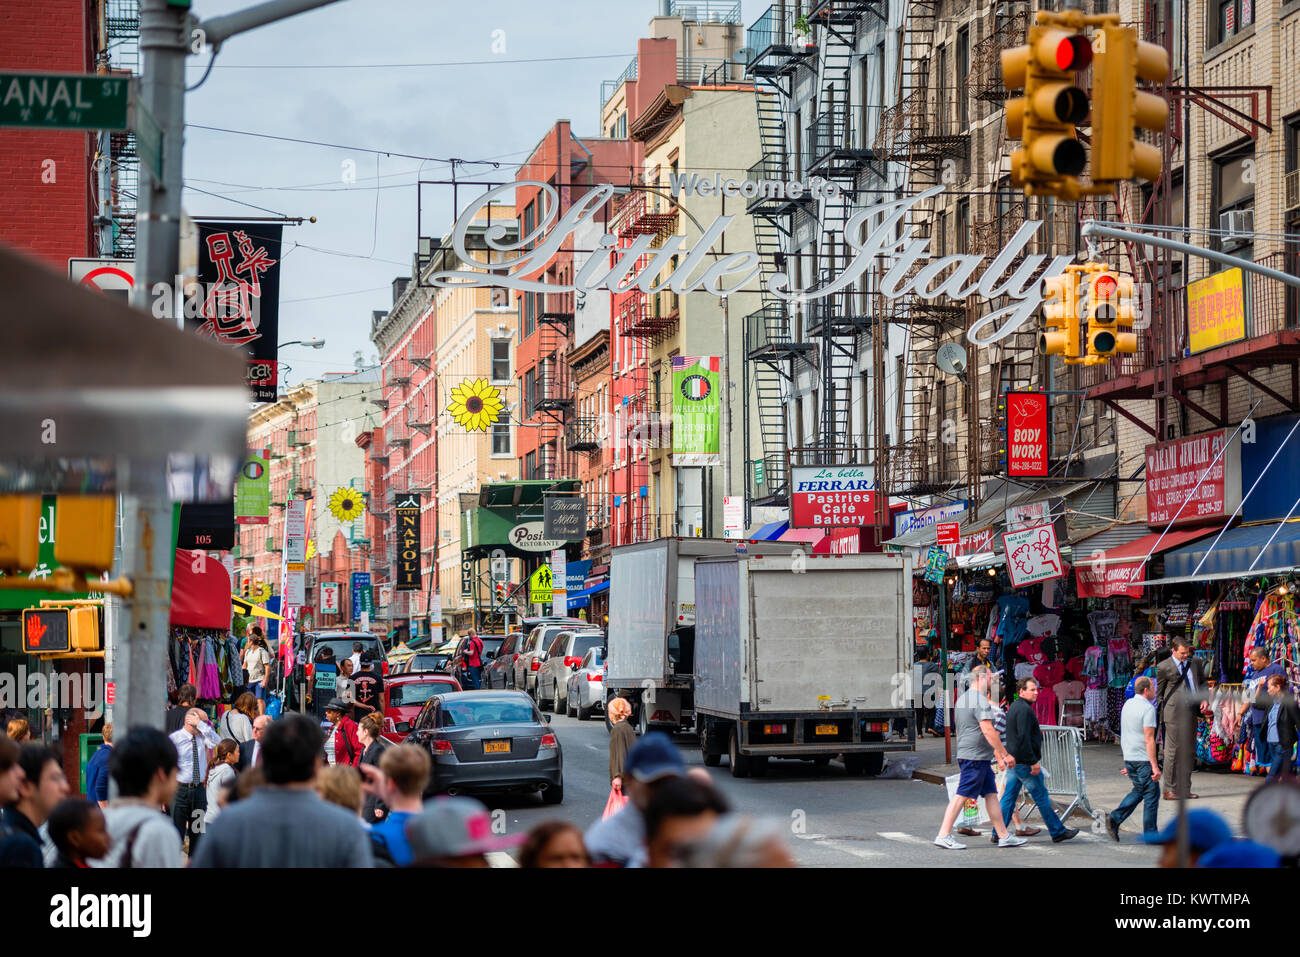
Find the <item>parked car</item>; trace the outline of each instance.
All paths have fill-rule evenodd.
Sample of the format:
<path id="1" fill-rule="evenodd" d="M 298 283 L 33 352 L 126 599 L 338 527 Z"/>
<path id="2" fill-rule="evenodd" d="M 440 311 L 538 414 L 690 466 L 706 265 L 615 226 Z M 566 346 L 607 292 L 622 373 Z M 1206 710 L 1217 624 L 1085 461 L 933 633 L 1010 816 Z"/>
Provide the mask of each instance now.
<path id="1" fill-rule="evenodd" d="M 541 710 L 565 711 L 568 681 L 581 662 L 588 650 L 605 645 L 604 633 L 595 629 L 561 631 L 551 642 L 542 658 L 537 680 L 535 697 Z"/>
<path id="2" fill-rule="evenodd" d="M 513 688 L 513 664 L 524 641 L 524 634 L 520 632 L 511 632 L 505 639 L 492 661 L 485 665 L 483 673 L 483 685 L 485 689 L 495 689 L 508 690 Z"/>
<path id="3" fill-rule="evenodd" d="M 414 672 L 437 672 L 450 674 L 450 665 L 451 655 L 446 653 L 422 652 L 407 659 L 392 669 L 392 674 L 402 674 Z"/>
<path id="4" fill-rule="evenodd" d="M 562 753 L 558 740 L 531 699 L 519 692 L 478 690 L 434 695 L 420 712 L 406 741 L 426 749 L 432 758 L 432 772 L 425 796 L 488 790 L 541 791 L 543 804 L 558 805 L 563 801 Z"/>
<path id="5" fill-rule="evenodd" d="M 540 657 L 559 633 L 563 631 L 590 627 L 584 622 L 570 620 L 565 622 L 554 621 L 537 624 L 529 633 L 514 663 L 513 675 L 514 679 L 513 688 L 533 695 L 536 685 L 536 678 L 541 666 Z"/>
<path id="6" fill-rule="evenodd" d="M 401 743 L 407 736 L 415 720 L 425 705 L 433 696 L 462 690 L 459 682 L 450 675 L 427 672 L 410 672 L 391 676 L 385 682 L 383 701 L 383 715 L 385 719 L 385 730 L 382 736 L 395 743 Z"/>
<path id="7" fill-rule="evenodd" d="M 494 659 L 508 636 L 502 635 L 480 634 L 479 636 L 483 645 L 481 659 L 484 669 Z M 468 636 L 458 641 L 449 666 L 450 672 L 459 677 L 463 674 L 465 650 L 468 642 Z"/>
<path id="8" fill-rule="evenodd" d="M 604 647 L 594 647 L 587 651 L 578 667 L 569 679 L 565 699 L 567 716 L 576 717 L 580 720 L 588 720 L 595 709 L 604 710 L 605 701 L 604 680 Z"/>

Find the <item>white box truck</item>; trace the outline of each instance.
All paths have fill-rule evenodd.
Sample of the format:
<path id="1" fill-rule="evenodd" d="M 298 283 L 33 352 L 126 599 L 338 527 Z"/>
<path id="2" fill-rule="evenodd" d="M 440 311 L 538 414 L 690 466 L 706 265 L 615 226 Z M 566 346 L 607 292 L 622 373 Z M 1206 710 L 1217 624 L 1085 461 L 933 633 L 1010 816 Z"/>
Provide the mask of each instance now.
<path id="1" fill-rule="evenodd" d="M 694 724 L 693 682 L 695 662 L 695 627 L 696 621 L 695 562 L 704 557 L 764 555 L 788 556 L 801 546 L 797 543 L 685 538 L 665 538 L 615 547 L 611 552 L 608 626 L 606 642 L 606 697 L 624 696 L 633 707 L 632 720 L 641 734 L 653 726 L 668 731 L 689 730 Z"/>
<path id="2" fill-rule="evenodd" d="M 887 751 L 914 750 L 916 733 L 911 686 L 911 559 L 905 555 L 807 556 L 792 569 L 789 558 L 706 558 L 695 565 L 696 624 L 694 702 L 704 764 L 716 767 L 727 753 L 733 776 L 762 773 L 769 758 L 798 758 L 825 764 L 840 753 L 849 775 L 879 774 Z"/>

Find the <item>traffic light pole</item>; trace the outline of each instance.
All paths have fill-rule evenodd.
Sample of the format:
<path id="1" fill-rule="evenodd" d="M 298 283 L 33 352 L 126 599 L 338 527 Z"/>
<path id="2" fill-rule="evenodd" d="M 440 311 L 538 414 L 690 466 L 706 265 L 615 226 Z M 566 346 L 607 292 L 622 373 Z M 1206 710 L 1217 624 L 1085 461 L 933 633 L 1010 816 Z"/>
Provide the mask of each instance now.
<path id="1" fill-rule="evenodd" d="M 1116 228 L 1094 221 L 1087 221 L 1081 228 L 1082 237 L 1097 237 L 1131 242 L 1187 254 L 1270 278 L 1300 290 L 1300 276 L 1294 276 L 1235 256 L 1172 240 Z"/>

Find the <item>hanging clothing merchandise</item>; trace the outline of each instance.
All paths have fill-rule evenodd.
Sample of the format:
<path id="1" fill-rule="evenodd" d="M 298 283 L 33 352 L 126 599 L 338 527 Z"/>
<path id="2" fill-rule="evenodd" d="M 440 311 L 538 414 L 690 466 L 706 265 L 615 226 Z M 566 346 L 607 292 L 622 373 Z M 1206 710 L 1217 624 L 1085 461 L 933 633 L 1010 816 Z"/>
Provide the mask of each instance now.
<path id="1" fill-rule="evenodd" d="M 1031 708 L 1041 725 L 1056 725 L 1058 716 L 1058 700 L 1052 686 L 1044 686 L 1040 683 L 1038 695 Z"/>
<path id="2" fill-rule="evenodd" d="M 1099 646 L 1092 646 L 1085 651 L 1084 660 L 1083 675 L 1090 678 L 1100 678 L 1106 674 L 1106 657 L 1105 650 Z"/>
<path id="3" fill-rule="evenodd" d="M 1108 672 L 1108 684 L 1112 688 L 1124 689 L 1133 673 L 1133 665 L 1127 639 L 1123 638 L 1112 638 L 1107 642 Z"/>
<path id="4" fill-rule="evenodd" d="M 217 700 L 221 697 L 220 674 L 217 660 L 216 645 L 211 636 L 207 636 L 201 639 L 202 651 L 202 666 L 200 676 L 200 683 L 196 686 L 199 690 L 199 698 L 207 700 Z"/>
<path id="5" fill-rule="evenodd" d="M 1028 618 L 1026 629 L 1029 634 L 1039 638 L 1058 634 L 1060 626 L 1060 616 L 1055 614 L 1043 614 Z"/>
<path id="6" fill-rule="evenodd" d="M 1003 595 L 997 599 L 999 614 L 998 634 L 1002 639 L 1006 647 L 1019 643 L 1026 633 L 1029 605 L 1027 597 L 1015 595 Z"/>
<path id="7" fill-rule="evenodd" d="M 1097 723 L 1104 723 L 1106 719 L 1106 710 L 1107 688 L 1087 688 L 1084 693 L 1084 712 L 1085 720 Z"/>
<path id="8" fill-rule="evenodd" d="M 1076 679 L 1080 679 L 1084 677 L 1085 660 L 1083 656 L 1076 656 L 1069 659 L 1065 665 L 1067 675 L 1072 678 Z"/>
<path id="9" fill-rule="evenodd" d="M 1053 609 L 1063 607 L 1066 599 L 1065 577 L 1048 580 L 1043 583 L 1041 600 L 1044 607 Z"/>
<path id="10" fill-rule="evenodd" d="M 1118 612 L 1111 610 L 1098 610 L 1089 613 L 1087 617 L 1095 641 L 1101 644 L 1116 636 L 1120 619 Z"/>

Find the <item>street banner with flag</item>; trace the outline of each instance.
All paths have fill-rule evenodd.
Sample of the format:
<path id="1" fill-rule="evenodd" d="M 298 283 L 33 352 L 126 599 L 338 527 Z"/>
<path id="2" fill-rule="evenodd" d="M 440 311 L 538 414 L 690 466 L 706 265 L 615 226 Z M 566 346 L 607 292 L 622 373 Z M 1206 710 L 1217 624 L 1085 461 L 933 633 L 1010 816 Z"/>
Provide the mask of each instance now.
<path id="1" fill-rule="evenodd" d="M 248 452 L 237 479 L 235 493 L 235 520 L 237 524 L 269 525 L 270 492 L 269 479 L 270 449 L 255 449 Z"/>
<path id="2" fill-rule="evenodd" d="M 720 447 L 720 358 L 716 356 L 673 356 L 672 361 L 673 385 L 672 404 L 673 466 L 716 466 L 721 464 Z"/>

